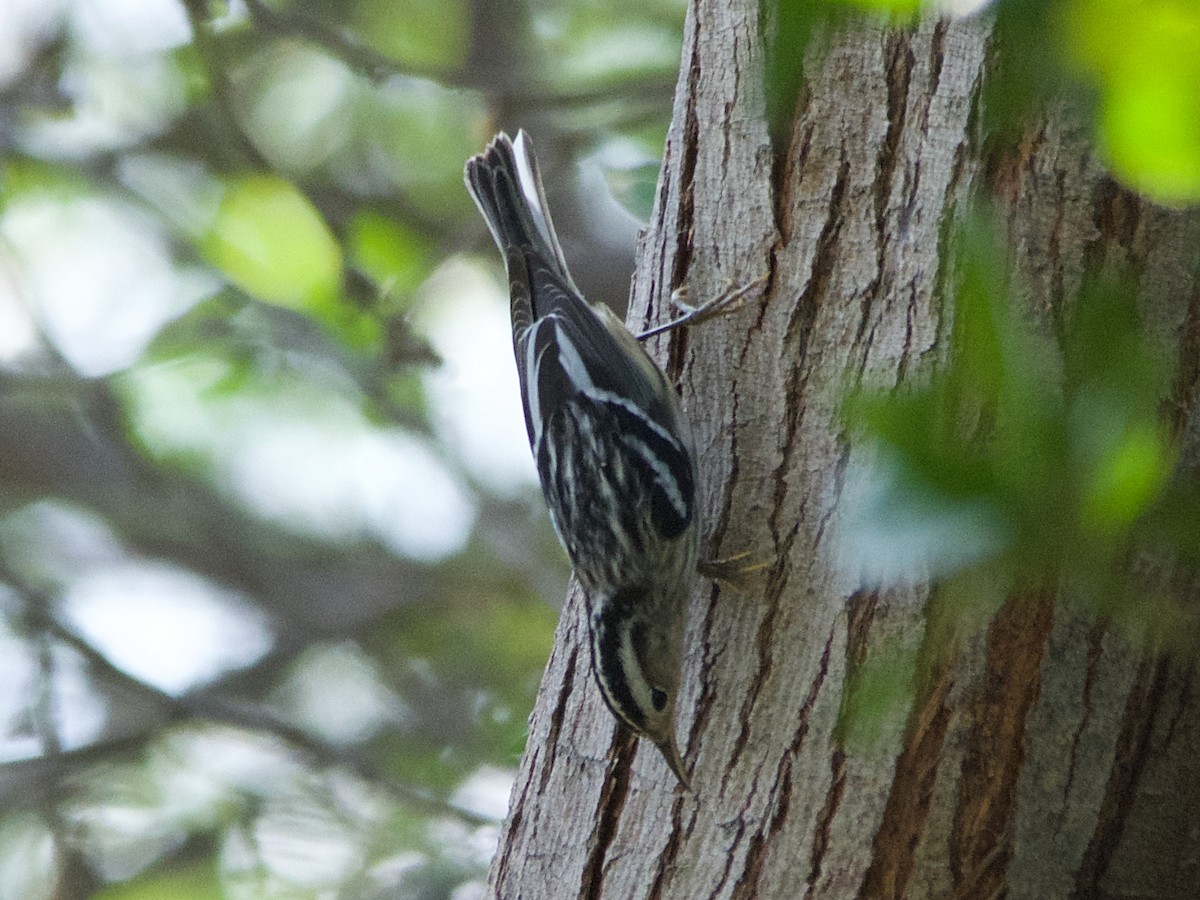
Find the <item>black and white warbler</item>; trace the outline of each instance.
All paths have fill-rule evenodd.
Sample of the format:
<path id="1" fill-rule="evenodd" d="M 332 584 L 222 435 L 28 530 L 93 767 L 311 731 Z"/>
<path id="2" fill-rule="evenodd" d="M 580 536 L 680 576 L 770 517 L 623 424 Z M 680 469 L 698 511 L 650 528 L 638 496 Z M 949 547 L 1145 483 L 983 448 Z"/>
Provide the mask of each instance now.
<path id="1" fill-rule="evenodd" d="M 528 435 L 553 525 L 567 552 L 586 597 L 593 671 L 604 699 L 618 719 L 656 745 L 680 782 L 688 782 L 674 733 L 674 712 L 678 693 L 687 603 L 699 561 L 695 451 L 690 428 L 667 377 L 609 308 L 585 302 L 571 278 L 547 208 L 536 161 L 528 136 L 519 130 L 515 142 L 502 133 L 466 164 L 465 181 L 507 264 L 513 337 Z M 672 324 L 706 318 L 710 304 Z"/>

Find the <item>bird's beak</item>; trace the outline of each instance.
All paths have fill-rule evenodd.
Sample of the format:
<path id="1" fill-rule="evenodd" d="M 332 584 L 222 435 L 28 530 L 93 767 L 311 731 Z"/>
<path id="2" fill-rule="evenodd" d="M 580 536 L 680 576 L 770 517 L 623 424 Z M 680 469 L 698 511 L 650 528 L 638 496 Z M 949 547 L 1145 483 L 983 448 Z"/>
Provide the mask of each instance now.
<path id="1" fill-rule="evenodd" d="M 692 792 L 692 787 L 681 756 L 673 736 L 668 738 L 657 746 L 670 768 L 686 791 Z"/>

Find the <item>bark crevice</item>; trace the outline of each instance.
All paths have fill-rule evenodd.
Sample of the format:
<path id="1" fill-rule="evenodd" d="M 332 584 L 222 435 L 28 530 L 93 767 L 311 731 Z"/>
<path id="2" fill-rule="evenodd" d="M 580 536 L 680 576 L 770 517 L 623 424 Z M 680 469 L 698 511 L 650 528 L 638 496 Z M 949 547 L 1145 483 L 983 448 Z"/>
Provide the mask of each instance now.
<path id="1" fill-rule="evenodd" d="M 1004 886 L 1005 869 L 1011 850 L 1011 817 L 1015 807 L 1017 782 L 1025 749 L 1025 721 L 1039 690 L 1042 659 L 1053 622 L 1053 598 L 1049 595 L 1011 598 L 994 617 L 987 630 L 985 676 L 981 694 L 971 706 L 972 721 L 962 766 L 959 800 L 955 811 L 950 854 L 950 865 L 956 897 L 991 897 Z"/>
<path id="2" fill-rule="evenodd" d="M 630 787 L 632 758 L 631 741 L 622 733 L 623 729 L 617 728 L 617 744 L 624 743 L 625 747 L 618 747 L 609 777 L 605 779 L 597 809 L 597 816 L 589 844 L 588 858 L 582 873 L 579 896 L 588 900 L 600 900 L 603 894 L 605 860 L 613 840 Z"/>
<path id="3" fill-rule="evenodd" d="M 1141 774 L 1147 762 L 1156 713 L 1167 679 L 1169 664 L 1162 658 L 1146 660 L 1128 699 L 1110 777 L 1094 831 L 1077 872 L 1073 900 L 1085 900 L 1100 894 L 1100 884 L 1116 852 Z"/>
<path id="4" fill-rule="evenodd" d="M 841 750 L 834 750 L 830 760 L 831 773 L 831 785 L 817 819 L 817 826 L 813 842 L 805 900 L 813 899 L 822 871 L 822 864 L 831 840 L 831 824 L 838 811 L 846 785 L 846 756 Z"/>

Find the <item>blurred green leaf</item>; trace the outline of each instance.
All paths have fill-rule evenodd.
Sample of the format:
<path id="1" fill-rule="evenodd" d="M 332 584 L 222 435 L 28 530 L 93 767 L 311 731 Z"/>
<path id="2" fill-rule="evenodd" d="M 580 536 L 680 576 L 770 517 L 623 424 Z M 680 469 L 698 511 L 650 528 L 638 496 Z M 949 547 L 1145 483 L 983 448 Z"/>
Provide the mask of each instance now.
<path id="1" fill-rule="evenodd" d="M 1200 498 L 1200 483 L 1194 479 L 1177 476 L 1164 487 L 1154 508 L 1137 524 L 1138 534 L 1144 545 L 1161 548 L 1167 552 L 1177 552 L 1183 561 L 1194 566 L 1200 564 Z"/>
<path id="2" fill-rule="evenodd" d="M 124 883 L 112 885 L 93 895 L 94 900 L 223 900 L 225 895 L 214 859 L 200 863 L 182 868 L 151 872 Z"/>
<path id="3" fill-rule="evenodd" d="M 1065 36 L 1073 62 L 1085 74 L 1095 80 L 1100 92 L 1098 131 L 1101 147 L 1115 174 L 1126 183 L 1160 202 L 1178 204 L 1200 200 L 1200 5 L 1192 0 L 1073 0 L 1065 6 Z"/>
<path id="4" fill-rule="evenodd" d="M 313 45 L 291 41 L 276 41 L 262 47 L 243 64 L 239 81 L 241 102 L 246 108 L 246 128 L 255 145 L 276 171 L 308 181 L 321 178 L 321 167 L 333 164 L 346 152 L 346 143 L 354 137 L 353 118 L 356 104 L 369 95 L 345 62 Z"/>
<path id="5" fill-rule="evenodd" d="M 212 225 L 200 241 L 200 251 L 243 290 L 263 300 L 299 310 L 313 311 L 328 303 L 337 294 L 341 279 L 341 252 L 337 242 L 312 204 L 289 182 L 271 175 L 248 175 L 229 183 Z"/>
<path id="6" fill-rule="evenodd" d="M 1142 423 L 1125 431 L 1109 452 L 1097 461 L 1084 488 L 1082 515 L 1084 525 L 1103 533 L 1121 532 L 1129 528 L 1159 495 L 1170 474 L 1171 458 L 1160 429 L 1149 423 Z"/>
<path id="7" fill-rule="evenodd" d="M 1093 277 L 1086 280 L 1072 309 L 1070 324 L 1065 336 L 1063 350 L 1067 390 L 1072 393 L 1098 385 L 1122 394 L 1122 402 L 1142 416 L 1157 417 L 1159 400 L 1169 387 L 1169 374 L 1165 361 L 1147 345 L 1136 303 L 1136 283 L 1133 279 L 1118 276 L 1102 281 Z"/>
<path id="8" fill-rule="evenodd" d="M 525 717 L 550 651 L 557 619 L 554 610 L 529 600 L 523 590 L 512 596 L 494 588 L 481 597 L 476 586 L 468 595 L 438 597 L 427 603 L 406 605 L 385 627 L 377 628 L 367 639 L 374 655 L 386 663 L 389 682 L 412 708 L 417 721 L 424 721 L 426 726 L 391 735 L 382 751 L 393 770 L 417 782 L 452 789 L 480 764 L 513 765 L 524 745 L 527 731 Z"/>
<path id="9" fill-rule="evenodd" d="M 847 4 L 871 12 L 875 12 L 905 17 L 912 16 L 919 12 L 926 0 L 841 0 Z"/>
<path id="10" fill-rule="evenodd" d="M 381 343 L 383 327 L 375 315 L 344 300 L 340 292 L 342 280 L 342 252 L 338 242 L 308 199 L 286 180 L 270 175 L 249 175 L 233 181 L 227 187 L 212 224 L 198 240 L 199 250 L 238 286 L 260 300 L 306 314 L 325 326 L 342 343 L 353 350 L 374 350 Z"/>
<path id="11" fill-rule="evenodd" d="M 984 84 L 982 109 L 989 141 L 1016 142 L 1030 122 L 1053 96 L 1061 96 L 1069 82 L 1062 51 L 1060 14 L 1064 0 L 997 0 L 991 7 L 995 17 L 992 41 L 994 66 Z"/>
<path id="12" fill-rule="evenodd" d="M 14 201 L 30 195 L 35 195 L 65 200 L 81 195 L 94 193 L 91 184 L 78 170 L 35 159 L 12 154 L 0 159 L 0 212 Z"/>
<path id="13" fill-rule="evenodd" d="M 764 71 L 767 117 L 772 140 L 777 158 L 784 153 L 790 136 L 790 123 L 803 80 L 803 64 L 810 40 L 821 24 L 827 21 L 835 7 L 829 4 L 799 0 L 779 0 L 762 4 L 765 65 Z"/>
<path id="14" fill-rule="evenodd" d="M 837 726 L 838 739 L 847 752 L 860 754 L 888 743 L 902 732 L 910 710 L 915 688 L 914 680 L 917 658 L 917 648 L 896 639 L 881 641 L 862 663 L 851 668 Z"/>
<path id="15" fill-rule="evenodd" d="M 606 179 L 615 199 L 641 222 L 648 222 L 652 214 L 657 191 L 658 176 L 661 166 L 655 162 L 629 168 L 610 168 L 605 171 Z"/>
<path id="16" fill-rule="evenodd" d="M 901 466 L 898 482 L 885 492 L 882 516 L 899 521 L 930 522 L 930 517 L 945 517 L 944 527 L 928 526 L 927 532 L 954 541 L 965 501 L 994 515 L 992 557 L 981 559 L 934 548 L 931 555 L 944 561 L 962 558 L 968 566 L 1000 564 L 1027 584 L 1074 573 L 1092 597 L 1108 593 L 1130 539 L 1150 526 L 1176 461 L 1159 405 L 1168 388 L 1165 363 L 1147 344 L 1138 318 L 1132 281 L 1086 278 L 1057 344 L 1015 315 L 1016 303 L 1001 271 L 1006 254 L 978 219 L 966 226 L 956 242 L 955 316 L 948 362 L 926 385 L 890 393 L 862 390 L 848 398 L 847 414 Z M 1200 506 L 1187 521 L 1176 509 L 1174 531 L 1200 529 Z"/>
<path id="17" fill-rule="evenodd" d="M 1146 344 L 1136 307 L 1133 281 L 1112 279 L 1102 282 L 1087 280 L 1076 303 L 1063 348 L 1067 398 L 1075 458 L 1081 485 L 1081 518 L 1084 529 L 1099 536 L 1125 533 L 1154 504 L 1170 476 L 1175 461 L 1158 406 L 1169 387 L 1166 363 Z"/>
<path id="18" fill-rule="evenodd" d="M 490 685 L 515 701 L 535 686 L 550 650 L 557 617 L 552 609 L 524 598 L 508 597 L 493 591 L 485 601 L 447 603 L 443 600 L 426 607 L 409 607 L 404 611 L 403 620 L 394 636 L 402 659 L 418 656 L 436 659 L 439 675 L 449 682 L 477 687 Z"/>
<path id="19" fill-rule="evenodd" d="M 349 253 L 355 264 L 387 292 L 405 296 L 415 290 L 428 274 L 432 248 L 423 236 L 393 219 L 365 209 L 358 213 L 350 223 L 348 238 Z"/>
<path id="20" fill-rule="evenodd" d="M 660 73 L 668 90 L 678 68 L 685 4 L 676 0 L 661 0 L 564 3 L 553 0 L 535 0 L 530 4 L 534 13 L 534 28 L 544 49 L 542 70 L 537 73 L 540 79 L 567 91 L 592 89 L 599 80 L 619 91 L 622 82 L 634 79 L 650 79 Z"/>
<path id="21" fill-rule="evenodd" d="M 446 0 L 433 4 L 419 0 L 355 0 L 353 17 L 356 31 L 365 43 L 384 54 L 422 70 L 447 70 L 460 66 L 469 45 L 469 10 L 465 0 Z"/>

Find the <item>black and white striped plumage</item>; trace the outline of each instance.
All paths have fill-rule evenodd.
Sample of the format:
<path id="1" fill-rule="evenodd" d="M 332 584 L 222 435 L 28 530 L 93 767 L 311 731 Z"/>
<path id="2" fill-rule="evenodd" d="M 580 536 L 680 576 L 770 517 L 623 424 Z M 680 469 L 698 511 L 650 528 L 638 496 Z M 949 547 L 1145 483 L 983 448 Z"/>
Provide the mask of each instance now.
<path id="1" fill-rule="evenodd" d="M 514 343 L 528 434 L 551 518 L 587 597 L 594 672 L 605 700 L 618 718 L 657 745 L 680 780 L 687 782 L 673 732 L 687 600 L 697 567 L 696 467 L 692 437 L 676 396 L 661 370 L 609 309 L 585 302 L 570 277 L 545 201 L 529 137 L 519 131 L 515 143 L 502 133 L 466 165 L 466 183 L 507 263 Z"/>

